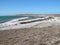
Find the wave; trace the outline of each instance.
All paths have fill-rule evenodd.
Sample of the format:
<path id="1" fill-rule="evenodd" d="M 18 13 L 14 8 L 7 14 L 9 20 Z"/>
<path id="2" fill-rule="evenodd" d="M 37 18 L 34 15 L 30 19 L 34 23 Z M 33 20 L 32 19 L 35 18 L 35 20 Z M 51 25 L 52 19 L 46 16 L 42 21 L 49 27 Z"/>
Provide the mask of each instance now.
<path id="1" fill-rule="evenodd" d="M 42 17 L 35 18 L 37 17 L 32 18 L 28 17 L 24 17 L 11 20 L 7 22 L 3 23 L 0 24 L 0 30 L 4 30 L 15 29 L 27 28 L 36 27 L 34 28 L 38 27 L 51 26 L 51 23 L 52 25 L 55 21 L 56 20 L 58 19 L 54 17 L 45 16 L 47 17 L 44 17 L 40 18 Z"/>

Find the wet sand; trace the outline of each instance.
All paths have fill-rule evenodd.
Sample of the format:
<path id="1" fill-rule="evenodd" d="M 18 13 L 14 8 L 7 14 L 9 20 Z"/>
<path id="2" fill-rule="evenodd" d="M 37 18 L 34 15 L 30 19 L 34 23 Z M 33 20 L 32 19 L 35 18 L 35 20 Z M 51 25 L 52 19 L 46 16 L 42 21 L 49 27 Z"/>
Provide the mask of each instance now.
<path id="1" fill-rule="evenodd" d="M 0 45 L 56 45 L 60 44 L 60 27 L 59 26 L 55 27 L 57 26 L 48 26 L 50 27 L 40 28 L 36 28 L 24 29 L 12 30 L 8 30 L 0 31 Z"/>

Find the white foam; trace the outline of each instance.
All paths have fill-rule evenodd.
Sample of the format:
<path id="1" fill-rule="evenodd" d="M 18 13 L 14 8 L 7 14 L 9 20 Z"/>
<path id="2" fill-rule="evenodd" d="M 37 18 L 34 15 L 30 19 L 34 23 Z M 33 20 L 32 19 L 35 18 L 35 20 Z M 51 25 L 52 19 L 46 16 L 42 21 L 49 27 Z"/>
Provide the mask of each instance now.
<path id="1" fill-rule="evenodd" d="M 50 20 L 36 21 L 37 22 L 27 23 L 27 24 L 20 24 L 21 22 L 29 22 L 29 21 L 39 20 L 39 19 L 44 19 L 44 18 L 37 18 L 38 19 L 24 20 L 24 21 L 17 21 L 18 19 L 17 20 L 15 19 L 9 22 L 7 22 L 3 24 L 0 24 L 0 26 L 1 27 L 0 30 L 8 30 L 8 29 L 22 29 L 22 28 L 31 28 L 32 27 L 32 28 L 41 28 L 41 27 L 48 27 L 48 26 L 52 26 L 52 25 L 60 25 L 60 17 L 54 17 L 53 19 L 49 19 Z M 11 22 L 16 21 L 17 22 L 11 23 Z M 24 18 L 21 18 L 21 19 L 24 19 Z M 20 18 L 19 19 L 20 19 Z M 16 25 L 15 25 L 16 24 Z"/>

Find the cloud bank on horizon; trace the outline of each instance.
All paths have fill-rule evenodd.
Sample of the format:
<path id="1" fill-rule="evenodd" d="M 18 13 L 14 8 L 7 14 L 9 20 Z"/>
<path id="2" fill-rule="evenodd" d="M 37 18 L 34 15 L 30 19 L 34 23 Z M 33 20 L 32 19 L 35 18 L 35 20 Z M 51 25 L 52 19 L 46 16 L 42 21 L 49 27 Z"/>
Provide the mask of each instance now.
<path id="1" fill-rule="evenodd" d="M 5 15 L 18 14 L 60 14 L 60 0 L 0 0 L 0 15 Z"/>

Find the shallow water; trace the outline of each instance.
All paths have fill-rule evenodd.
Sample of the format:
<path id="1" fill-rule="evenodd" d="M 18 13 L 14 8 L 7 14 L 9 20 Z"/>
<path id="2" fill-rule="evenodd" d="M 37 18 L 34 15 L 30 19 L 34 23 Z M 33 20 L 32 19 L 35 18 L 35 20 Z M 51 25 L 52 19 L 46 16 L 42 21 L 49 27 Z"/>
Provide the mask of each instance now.
<path id="1" fill-rule="evenodd" d="M 1 23 L 14 19 L 24 17 L 26 16 L 0 16 L 0 23 Z"/>

